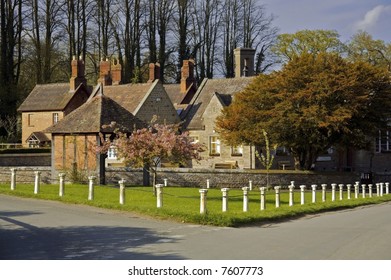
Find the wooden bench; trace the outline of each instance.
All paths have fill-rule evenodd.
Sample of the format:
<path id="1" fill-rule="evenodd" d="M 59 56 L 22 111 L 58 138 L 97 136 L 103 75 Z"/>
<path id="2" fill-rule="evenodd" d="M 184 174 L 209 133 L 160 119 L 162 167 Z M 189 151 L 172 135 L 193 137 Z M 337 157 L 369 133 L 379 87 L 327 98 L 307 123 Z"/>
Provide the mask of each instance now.
<path id="1" fill-rule="evenodd" d="M 236 162 L 227 162 L 223 163 L 215 163 L 214 168 L 217 169 L 236 169 Z"/>
<path id="2" fill-rule="evenodd" d="M 291 166 L 291 162 L 289 161 L 278 161 L 278 165 L 279 169 L 286 170 L 284 169 L 289 169 Z"/>

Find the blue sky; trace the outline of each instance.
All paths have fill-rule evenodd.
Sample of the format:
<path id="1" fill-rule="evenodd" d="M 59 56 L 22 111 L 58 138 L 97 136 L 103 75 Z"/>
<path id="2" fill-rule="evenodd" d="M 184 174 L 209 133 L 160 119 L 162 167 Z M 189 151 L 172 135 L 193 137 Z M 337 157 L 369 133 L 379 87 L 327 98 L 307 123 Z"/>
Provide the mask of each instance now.
<path id="1" fill-rule="evenodd" d="M 341 36 L 341 40 L 345 42 L 350 39 L 353 34 L 360 30 L 366 31 L 372 35 L 374 39 L 380 39 L 391 44 L 391 0 L 257 0 L 261 3 L 265 5 L 267 12 L 272 14 L 277 17 L 274 21 L 274 25 L 280 28 L 280 33 L 294 33 L 297 31 L 305 29 L 327 29 L 336 30 Z"/>

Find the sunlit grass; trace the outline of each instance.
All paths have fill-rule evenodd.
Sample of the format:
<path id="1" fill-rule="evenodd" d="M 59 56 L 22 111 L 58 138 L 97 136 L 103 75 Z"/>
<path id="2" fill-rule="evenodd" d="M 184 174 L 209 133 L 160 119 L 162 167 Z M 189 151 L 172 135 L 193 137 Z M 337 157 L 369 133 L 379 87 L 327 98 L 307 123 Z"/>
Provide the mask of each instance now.
<path id="1" fill-rule="evenodd" d="M 339 191 L 336 192 L 336 200 L 331 202 L 331 192 L 327 192 L 326 202 L 321 201 L 321 190 L 317 191 L 316 203 L 312 203 L 312 194 L 308 189 L 305 194 L 305 204 L 300 206 L 300 196 L 299 189 L 295 191 L 294 206 L 289 206 L 289 194 L 287 190 L 282 190 L 280 196 L 280 208 L 275 208 L 275 193 L 273 189 L 266 192 L 266 210 L 260 211 L 260 191 L 255 189 L 249 192 L 249 206 L 248 212 L 243 212 L 243 191 L 239 189 L 230 189 L 229 194 L 227 212 L 222 212 L 222 193 L 220 189 L 209 189 L 207 195 L 207 214 L 200 214 L 200 194 L 198 188 L 171 187 L 163 187 L 163 208 L 157 208 L 156 200 L 151 187 L 131 186 L 126 187 L 126 199 L 124 205 L 119 204 L 119 188 L 114 186 L 95 186 L 94 193 L 94 200 L 88 201 L 88 185 L 65 184 L 65 193 L 63 197 L 59 197 L 59 186 L 42 184 L 39 193 L 34 195 L 34 184 L 18 184 L 15 190 L 10 190 L 10 184 L 0 184 L 0 193 L 16 196 L 59 201 L 66 203 L 91 205 L 97 207 L 127 211 L 162 219 L 169 219 L 181 222 L 205 224 L 220 226 L 236 226 L 253 223 L 264 223 L 286 219 L 294 218 L 309 214 L 355 207 L 363 205 L 381 203 L 391 200 L 391 194 L 378 197 L 374 193 L 372 198 L 366 197 L 364 200 L 361 196 L 355 200 L 353 190 L 349 201 L 345 190 L 343 200 L 339 200 Z"/>

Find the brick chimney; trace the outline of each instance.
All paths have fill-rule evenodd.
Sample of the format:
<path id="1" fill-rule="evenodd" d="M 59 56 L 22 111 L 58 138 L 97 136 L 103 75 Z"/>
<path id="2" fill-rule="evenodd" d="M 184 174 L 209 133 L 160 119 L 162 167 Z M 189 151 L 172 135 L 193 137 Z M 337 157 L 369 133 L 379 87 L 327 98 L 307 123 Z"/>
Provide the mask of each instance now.
<path id="1" fill-rule="evenodd" d="M 184 60 L 183 63 L 183 65 L 181 69 L 181 75 L 180 92 L 184 94 L 185 93 L 186 93 L 190 86 L 194 83 L 195 83 L 194 74 L 194 60 Z"/>
<path id="2" fill-rule="evenodd" d="M 156 80 L 160 79 L 160 64 L 158 63 L 150 63 L 149 66 L 149 78 L 148 82 L 151 83 L 155 81 Z"/>
<path id="3" fill-rule="evenodd" d="M 100 63 L 100 72 L 98 82 L 103 84 L 103 86 L 112 85 L 111 72 L 111 63 L 107 57 L 104 61 L 103 58 Z"/>
<path id="4" fill-rule="evenodd" d="M 111 65 L 112 83 L 113 85 L 117 85 L 122 83 L 121 74 L 122 76 L 122 66 L 119 62 L 118 60 L 113 60 L 113 62 Z"/>
<path id="5" fill-rule="evenodd" d="M 255 51 L 254 49 L 246 48 L 238 48 L 234 50 L 235 60 L 235 77 L 252 76 L 254 76 L 254 61 Z"/>
<path id="6" fill-rule="evenodd" d="M 70 87 L 70 91 L 72 91 L 76 90 L 79 85 L 83 83 L 86 87 L 87 82 L 85 76 L 85 66 L 84 62 L 81 58 L 77 59 L 76 60 L 76 56 L 73 56 L 73 58 L 71 62 L 71 70 Z"/>

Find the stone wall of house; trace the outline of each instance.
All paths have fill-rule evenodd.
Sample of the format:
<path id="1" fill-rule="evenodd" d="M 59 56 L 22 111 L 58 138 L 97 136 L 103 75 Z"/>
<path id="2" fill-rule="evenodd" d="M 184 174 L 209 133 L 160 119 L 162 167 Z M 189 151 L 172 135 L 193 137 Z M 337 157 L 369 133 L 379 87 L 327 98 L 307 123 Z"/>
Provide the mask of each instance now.
<path id="1" fill-rule="evenodd" d="M 153 87 L 152 91 L 147 98 L 142 104 L 140 108 L 135 112 L 135 116 L 147 123 L 150 123 L 154 116 L 156 115 L 159 117 L 158 122 L 161 123 L 166 123 L 170 124 L 177 123 L 180 121 L 175 108 L 171 102 L 162 84 L 158 83 Z"/>
<path id="2" fill-rule="evenodd" d="M 51 154 L 49 153 L 40 153 L 36 154 L 0 154 L 0 167 L 3 166 L 5 167 L 10 166 L 50 166 L 51 164 Z"/>

